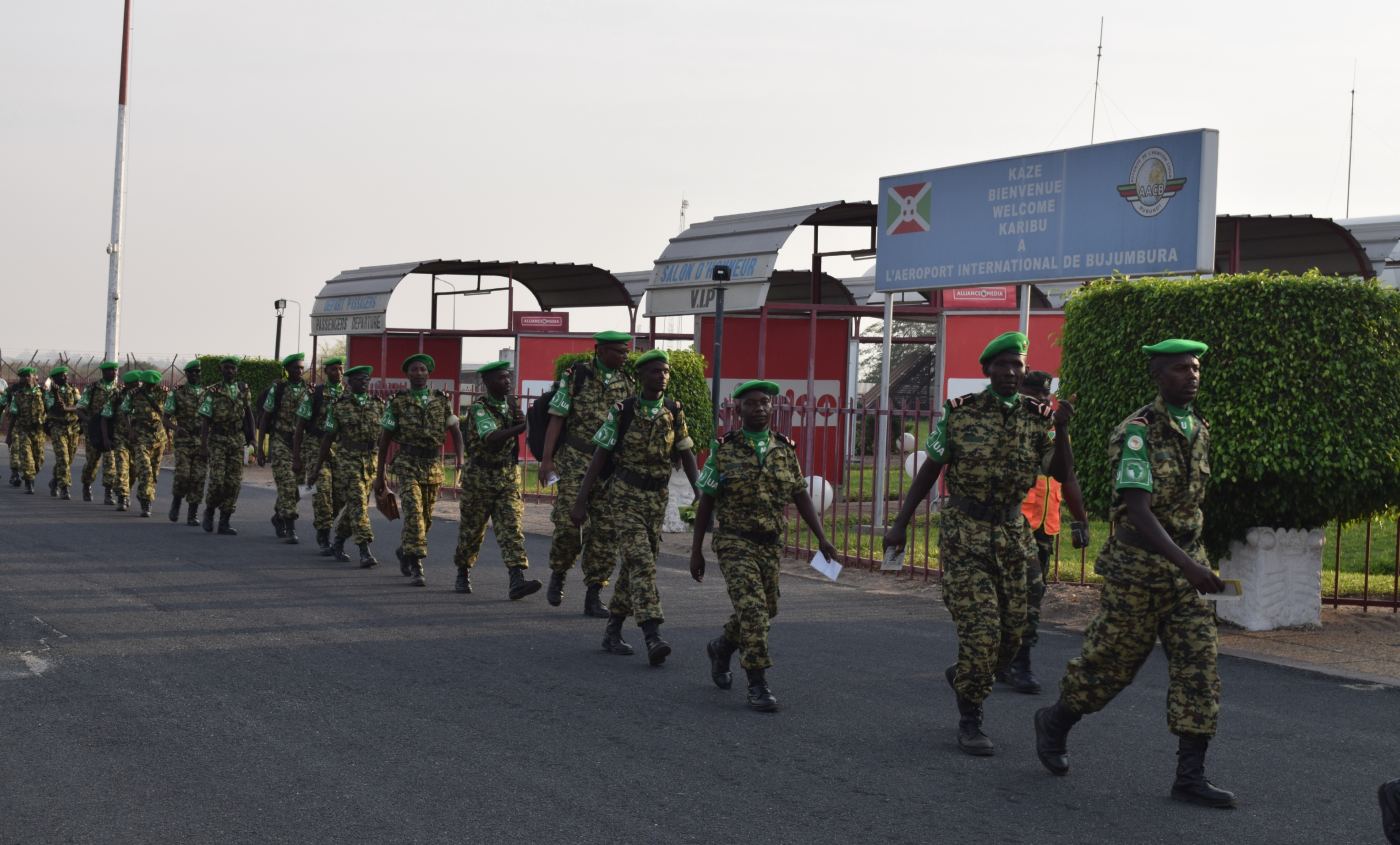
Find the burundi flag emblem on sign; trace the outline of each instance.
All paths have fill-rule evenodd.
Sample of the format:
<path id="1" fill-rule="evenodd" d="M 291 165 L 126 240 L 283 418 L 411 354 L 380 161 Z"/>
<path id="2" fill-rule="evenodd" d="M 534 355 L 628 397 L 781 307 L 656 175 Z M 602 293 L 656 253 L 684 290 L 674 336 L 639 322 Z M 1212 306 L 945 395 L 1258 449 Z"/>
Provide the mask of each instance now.
<path id="1" fill-rule="evenodd" d="M 888 235 L 895 235 L 930 231 L 931 182 L 921 182 L 906 185 L 889 187 L 885 200 L 885 211 L 886 231 Z"/>

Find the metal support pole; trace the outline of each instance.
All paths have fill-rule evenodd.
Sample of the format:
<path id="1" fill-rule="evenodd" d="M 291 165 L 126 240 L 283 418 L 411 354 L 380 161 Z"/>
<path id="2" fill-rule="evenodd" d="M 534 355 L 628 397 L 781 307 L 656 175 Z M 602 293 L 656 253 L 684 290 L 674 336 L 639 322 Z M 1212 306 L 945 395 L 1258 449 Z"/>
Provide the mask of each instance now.
<path id="1" fill-rule="evenodd" d="M 124 5 L 120 68 L 116 149 L 111 230 L 111 235 L 107 249 L 109 256 L 108 294 L 104 353 L 107 360 L 116 360 L 119 352 L 121 280 L 121 253 L 124 222 L 124 179 L 126 162 L 125 153 L 127 130 L 126 101 L 131 1 L 125 0 Z"/>
<path id="2" fill-rule="evenodd" d="M 276 316 L 276 327 L 274 359 L 281 361 L 280 350 L 280 346 L 282 331 L 283 314 L 279 311 Z"/>
<path id="3" fill-rule="evenodd" d="M 884 292 L 884 316 L 879 408 L 876 419 L 878 424 L 876 446 L 875 477 L 873 487 L 873 523 L 877 532 L 884 530 L 886 519 L 886 484 L 889 452 L 890 386 L 894 293 Z"/>
<path id="4" fill-rule="evenodd" d="M 724 314 L 725 287 L 721 284 L 716 290 L 715 322 L 713 338 L 711 395 L 712 401 L 712 420 L 711 439 L 718 438 L 722 366 L 722 349 Z"/>
<path id="5" fill-rule="evenodd" d="M 1023 334 L 1029 335 L 1030 305 L 1033 291 L 1033 287 L 1029 284 L 1025 284 L 1020 289 L 1019 318 L 1019 331 Z"/>

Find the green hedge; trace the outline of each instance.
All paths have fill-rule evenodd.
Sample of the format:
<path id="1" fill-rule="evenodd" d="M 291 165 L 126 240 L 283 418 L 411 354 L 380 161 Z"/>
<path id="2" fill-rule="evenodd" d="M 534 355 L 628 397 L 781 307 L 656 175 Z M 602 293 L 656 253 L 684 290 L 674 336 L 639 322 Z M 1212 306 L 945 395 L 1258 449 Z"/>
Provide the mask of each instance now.
<path id="1" fill-rule="evenodd" d="M 241 359 L 238 371 L 238 380 L 248 384 L 255 400 L 269 386 L 284 376 L 284 371 L 280 362 L 276 360 L 249 357 Z M 219 362 L 224 355 L 200 355 L 201 369 L 201 383 L 207 386 L 221 381 Z M 260 411 L 255 408 L 255 422 Z"/>
<path id="2" fill-rule="evenodd" d="M 1215 561 L 1225 556 L 1230 539 L 1242 539 L 1250 526 L 1315 528 L 1335 519 L 1346 521 L 1377 514 L 1400 503 L 1400 292 L 1370 282 L 1327 277 L 1314 271 L 1303 275 L 1262 273 L 1190 279 L 1110 279 L 1093 282 L 1074 294 L 1066 305 L 1060 394 L 1080 397 L 1072 424 L 1077 471 L 1091 509 L 1104 514 L 1111 496 L 1106 438 L 1121 421 L 1156 395 L 1140 347 L 1168 337 L 1189 337 L 1211 345 L 1202 362 L 1202 386 L 1196 403 L 1212 434 L 1212 475 L 1205 505 L 1207 547 Z"/>
<path id="3" fill-rule="evenodd" d="M 703 435 L 707 427 L 712 416 L 709 383 L 705 376 L 706 359 L 699 353 L 692 350 L 669 350 L 671 375 L 668 394 L 683 406 L 688 427 L 697 446 L 697 452 L 707 449 L 710 438 Z M 555 362 L 555 381 L 576 362 L 591 360 L 593 352 L 579 352 L 559 356 Z M 634 362 L 641 352 L 635 351 L 628 355 L 627 369 L 631 371 Z"/>

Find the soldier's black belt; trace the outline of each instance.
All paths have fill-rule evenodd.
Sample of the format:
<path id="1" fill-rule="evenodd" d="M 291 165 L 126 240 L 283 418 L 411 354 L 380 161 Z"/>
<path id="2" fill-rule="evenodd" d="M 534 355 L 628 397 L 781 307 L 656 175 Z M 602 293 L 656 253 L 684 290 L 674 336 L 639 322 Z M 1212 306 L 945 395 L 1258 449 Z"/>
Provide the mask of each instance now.
<path id="1" fill-rule="evenodd" d="M 341 440 L 337 440 L 334 445 L 337 450 L 352 452 L 356 452 L 373 453 L 377 447 L 377 442 L 372 440 L 359 441 Z"/>
<path id="2" fill-rule="evenodd" d="M 570 434 L 566 435 L 565 442 L 570 446 L 586 455 L 592 455 L 596 448 L 596 444 L 582 438 Z"/>
<path id="3" fill-rule="evenodd" d="M 718 535 L 737 538 L 761 545 L 781 545 L 781 539 L 779 532 L 758 532 L 727 529 L 721 529 Z"/>
<path id="4" fill-rule="evenodd" d="M 440 457 L 441 453 L 440 447 L 417 446 L 409 444 L 399 444 L 399 452 L 408 456 L 426 459 L 436 459 Z"/>
<path id="5" fill-rule="evenodd" d="M 617 467 L 614 472 L 614 477 L 623 481 L 632 486 L 642 490 L 653 492 L 665 490 L 669 483 L 669 476 L 657 478 L 652 478 L 635 473 L 621 467 Z"/>
<path id="6" fill-rule="evenodd" d="M 1157 553 L 1156 548 L 1152 546 L 1146 537 L 1129 524 L 1115 526 L 1114 538 L 1119 542 L 1148 552 Z M 1173 541 L 1179 548 L 1186 549 L 1198 540 L 1199 535 L 1194 533 L 1179 535 L 1169 535 Z"/>
<path id="7" fill-rule="evenodd" d="M 478 468 L 486 470 L 497 470 L 510 468 L 514 468 L 518 463 L 518 459 L 489 459 L 477 456 L 474 456 L 471 461 L 472 465 Z"/>
<path id="8" fill-rule="evenodd" d="M 995 523 L 1013 522 L 1020 517 L 1020 504 L 1005 505 L 983 502 L 960 496 L 950 496 L 947 502 L 948 506 L 976 520 Z"/>

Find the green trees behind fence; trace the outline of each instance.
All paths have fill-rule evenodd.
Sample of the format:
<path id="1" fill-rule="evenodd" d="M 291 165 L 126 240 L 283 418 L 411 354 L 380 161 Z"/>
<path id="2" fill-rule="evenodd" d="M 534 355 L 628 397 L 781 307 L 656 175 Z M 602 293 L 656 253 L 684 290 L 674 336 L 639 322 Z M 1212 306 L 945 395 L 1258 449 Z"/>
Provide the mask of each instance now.
<path id="1" fill-rule="evenodd" d="M 1168 337 L 1185 337 L 1209 343 L 1197 405 L 1212 431 L 1211 479 L 1206 504 L 1206 541 L 1213 559 L 1224 557 L 1230 540 L 1242 539 L 1250 526 L 1318 527 L 1334 519 L 1349 520 L 1373 515 L 1400 504 L 1400 293 L 1366 281 L 1338 279 L 1311 272 L 1300 276 L 1265 272 L 1200 279 L 1111 279 L 1091 283 L 1071 297 L 1066 306 L 1060 395 L 1080 397 L 1072 427 L 1078 473 L 1091 509 L 1104 513 L 1111 497 L 1107 435 L 1132 412 L 1153 400 L 1155 391 L 1140 347 Z"/>

